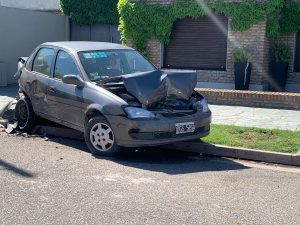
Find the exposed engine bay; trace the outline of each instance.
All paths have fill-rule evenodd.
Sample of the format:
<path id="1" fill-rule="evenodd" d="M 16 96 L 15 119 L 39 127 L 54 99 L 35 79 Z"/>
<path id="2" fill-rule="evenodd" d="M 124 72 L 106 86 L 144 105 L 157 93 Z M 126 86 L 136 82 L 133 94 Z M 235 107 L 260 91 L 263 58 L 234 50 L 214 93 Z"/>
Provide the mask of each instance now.
<path id="1" fill-rule="evenodd" d="M 170 113 L 183 114 L 192 114 L 197 108 L 196 103 L 203 99 L 203 96 L 194 90 L 197 82 L 197 77 L 195 72 L 191 71 L 152 71 L 154 72 L 141 73 L 110 78 L 100 81 L 98 84 L 126 101 L 130 106 L 143 108 L 153 112 L 157 112 L 166 114 Z"/>

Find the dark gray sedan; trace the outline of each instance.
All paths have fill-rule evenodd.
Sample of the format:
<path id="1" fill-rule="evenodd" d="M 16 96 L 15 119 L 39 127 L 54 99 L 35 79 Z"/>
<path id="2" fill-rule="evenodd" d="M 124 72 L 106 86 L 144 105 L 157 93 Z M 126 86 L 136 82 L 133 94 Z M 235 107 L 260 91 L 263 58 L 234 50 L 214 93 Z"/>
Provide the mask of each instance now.
<path id="1" fill-rule="evenodd" d="M 84 133 L 86 143 L 93 154 L 108 156 L 114 155 L 122 147 L 134 147 L 160 145 L 180 141 L 196 139 L 208 135 L 210 130 L 211 114 L 206 101 L 198 92 L 194 91 L 197 80 L 196 71 L 165 71 L 157 69 L 134 49 L 117 44 L 96 42 L 58 42 L 54 43 L 45 43 L 37 47 L 28 58 L 20 58 L 18 71 L 15 76 L 19 78 L 20 98 L 16 106 L 15 115 L 18 120 L 18 128 L 22 131 L 29 131 L 34 125 L 36 117 L 41 117 L 77 130 Z"/>

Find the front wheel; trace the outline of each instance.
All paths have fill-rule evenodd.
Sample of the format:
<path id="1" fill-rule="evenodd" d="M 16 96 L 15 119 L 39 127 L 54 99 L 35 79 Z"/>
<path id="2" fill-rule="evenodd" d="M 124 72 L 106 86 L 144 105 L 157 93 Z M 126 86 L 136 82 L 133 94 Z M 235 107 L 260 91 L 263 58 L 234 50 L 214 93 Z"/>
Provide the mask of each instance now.
<path id="1" fill-rule="evenodd" d="M 114 134 L 112 129 L 110 125 L 106 119 L 100 116 L 98 116 L 90 119 L 87 124 L 85 130 L 84 137 L 85 135 L 85 141 L 89 149 L 93 154 L 101 156 L 113 156 L 117 154 L 119 152 L 120 148 L 116 143 Z"/>

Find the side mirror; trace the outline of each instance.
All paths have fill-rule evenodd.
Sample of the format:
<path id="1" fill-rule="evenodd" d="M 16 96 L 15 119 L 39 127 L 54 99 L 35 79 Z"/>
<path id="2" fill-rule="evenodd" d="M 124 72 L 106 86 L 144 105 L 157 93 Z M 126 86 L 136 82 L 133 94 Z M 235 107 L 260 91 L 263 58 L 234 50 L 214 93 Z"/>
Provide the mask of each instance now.
<path id="1" fill-rule="evenodd" d="M 76 85 L 76 86 L 81 88 L 84 87 L 84 82 L 80 76 L 76 75 L 66 75 L 62 78 L 62 82 L 66 84 L 69 84 Z"/>

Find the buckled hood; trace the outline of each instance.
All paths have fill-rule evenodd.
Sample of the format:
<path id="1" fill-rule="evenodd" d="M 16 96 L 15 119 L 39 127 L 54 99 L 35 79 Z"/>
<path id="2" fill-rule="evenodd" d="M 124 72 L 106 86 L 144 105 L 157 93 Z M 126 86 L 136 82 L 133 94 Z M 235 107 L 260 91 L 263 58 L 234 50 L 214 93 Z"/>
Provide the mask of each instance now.
<path id="1" fill-rule="evenodd" d="M 197 83 L 197 77 L 196 72 L 192 71 L 164 71 L 156 70 L 158 71 L 147 72 L 121 76 L 125 87 L 128 92 L 139 100 L 143 105 L 147 106 L 160 101 L 167 98 L 183 99 L 188 100 L 192 95 L 195 87 Z"/>

